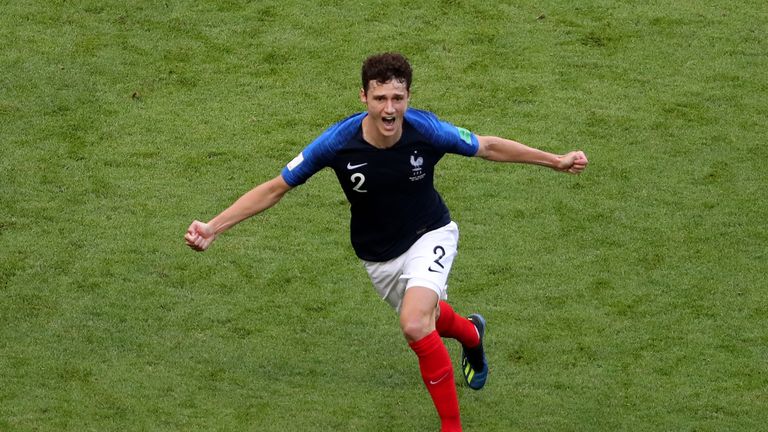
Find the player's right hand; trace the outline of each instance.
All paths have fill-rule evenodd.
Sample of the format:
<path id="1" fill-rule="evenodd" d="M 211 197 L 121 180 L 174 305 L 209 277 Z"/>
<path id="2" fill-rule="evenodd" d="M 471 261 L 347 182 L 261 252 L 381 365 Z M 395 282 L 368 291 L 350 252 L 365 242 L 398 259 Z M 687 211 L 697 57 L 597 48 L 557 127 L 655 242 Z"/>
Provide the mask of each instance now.
<path id="1" fill-rule="evenodd" d="M 216 235 L 214 229 L 208 224 L 195 220 L 189 227 L 184 237 L 187 245 L 191 248 L 197 251 L 205 251 L 215 239 Z"/>

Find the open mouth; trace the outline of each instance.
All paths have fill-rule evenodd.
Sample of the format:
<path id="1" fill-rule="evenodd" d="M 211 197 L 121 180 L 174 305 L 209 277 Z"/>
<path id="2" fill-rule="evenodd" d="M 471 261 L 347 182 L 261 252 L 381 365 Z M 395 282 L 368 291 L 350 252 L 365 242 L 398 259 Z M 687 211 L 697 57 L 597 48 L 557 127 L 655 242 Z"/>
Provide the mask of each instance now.
<path id="1" fill-rule="evenodd" d="M 386 116 L 381 118 L 384 124 L 387 128 L 393 128 L 396 120 L 396 117 L 394 116 Z"/>

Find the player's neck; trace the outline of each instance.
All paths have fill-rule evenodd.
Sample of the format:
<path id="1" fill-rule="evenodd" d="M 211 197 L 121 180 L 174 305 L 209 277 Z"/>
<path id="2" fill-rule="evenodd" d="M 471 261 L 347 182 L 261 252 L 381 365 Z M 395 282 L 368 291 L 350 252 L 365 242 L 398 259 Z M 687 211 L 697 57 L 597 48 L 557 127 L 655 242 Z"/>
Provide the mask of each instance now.
<path id="1" fill-rule="evenodd" d="M 381 149 L 386 149 L 395 145 L 400 139 L 402 135 L 402 129 L 393 135 L 384 135 L 378 130 L 368 116 L 362 121 L 362 132 L 363 138 L 366 142 L 374 147 Z"/>

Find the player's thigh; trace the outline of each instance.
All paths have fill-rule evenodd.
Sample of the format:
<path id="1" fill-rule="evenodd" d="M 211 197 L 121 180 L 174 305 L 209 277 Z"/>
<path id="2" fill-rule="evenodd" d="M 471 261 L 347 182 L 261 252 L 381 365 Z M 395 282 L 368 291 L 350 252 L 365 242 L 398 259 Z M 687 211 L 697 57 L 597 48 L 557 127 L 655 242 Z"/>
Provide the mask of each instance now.
<path id="1" fill-rule="evenodd" d="M 435 291 L 426 287 L 416 286 L 411 286 L 405 293 L 401 304 L 400 315 L 400 325 L 404 335 L 411 342 L 419 340 L 435 330 L 437 307 L 439 297 Z"/>

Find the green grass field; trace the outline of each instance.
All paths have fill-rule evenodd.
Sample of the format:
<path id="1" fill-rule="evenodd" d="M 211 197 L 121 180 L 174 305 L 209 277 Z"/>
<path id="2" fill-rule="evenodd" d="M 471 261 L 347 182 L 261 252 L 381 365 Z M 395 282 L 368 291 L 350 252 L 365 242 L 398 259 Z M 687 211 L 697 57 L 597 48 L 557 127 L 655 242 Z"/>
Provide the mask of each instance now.
<path id="1" fill-rule="evenodd" d="M 458 313 L 482 312 L 489 320 L 490 382 L 480 393 L 459 387 L 465 431 L 748 431 L 765 429 L 768 403 L 768 178 L 764 165 L 768 157 L 768 5 L 764 1 L 538 2 L 434 1 L 228 1 L 204 2 L 0 1 L 0 371 L 0 431 L 437 431 L 438 420 L 392 310 L 378 299 L 348 243 L 347 204 L 332 172 L 324 171 L 286 197 L 277 207 L 227 232 L 203 255 L 184 247 L 183 234 L 192 219 L 208 220 L 251 187 L 273 176 L 325 127 L 362 107 L 357 97 L 360 63 L 369 53 L 402 50 L 415 68 L 411 106 L 432 110 L 445 119 L 481 134 L 502 135 L 554 152 L 583 148 L 592 163 L 582 177 L 567 176 L 537 167 L 495 164 L 454 156 L 443 159 L 436 181 L 463 233 L 451 280 L 451 300 Z M 451 341 L 448 348 L 456 359 L 460 348 Z"/>

